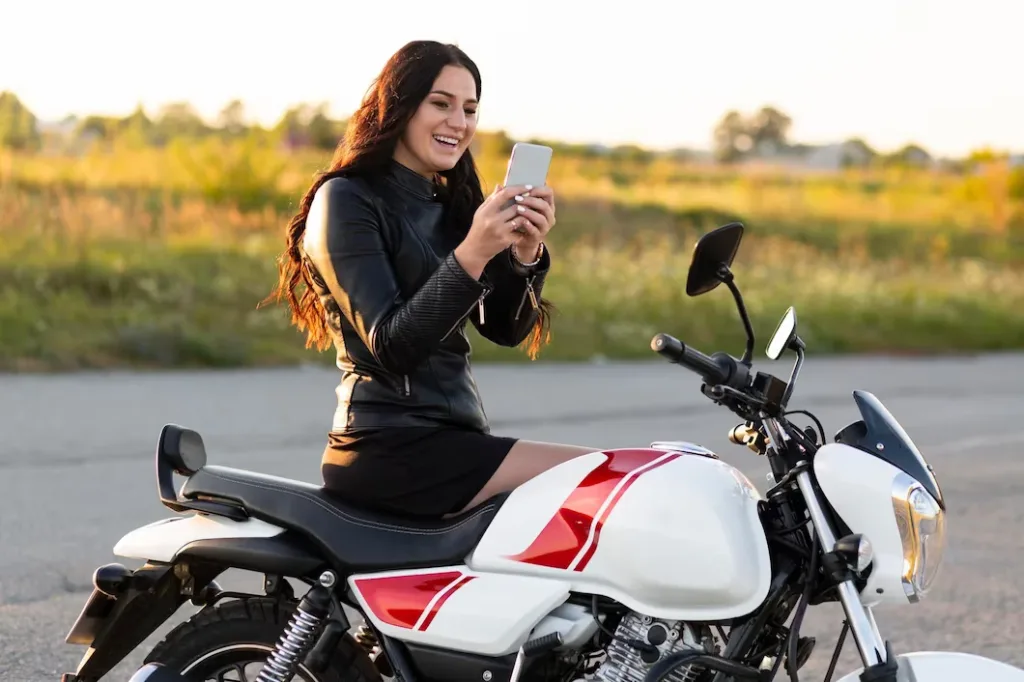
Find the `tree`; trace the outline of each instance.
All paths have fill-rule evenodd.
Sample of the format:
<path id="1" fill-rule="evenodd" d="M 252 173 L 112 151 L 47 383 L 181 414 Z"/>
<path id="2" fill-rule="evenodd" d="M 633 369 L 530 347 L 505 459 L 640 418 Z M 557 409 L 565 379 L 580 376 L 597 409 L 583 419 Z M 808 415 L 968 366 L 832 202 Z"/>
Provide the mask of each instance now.
<path id="1" fill-rule="evenodd" d="M 308 105 L 299 105 L 287 109 L 273 129 L 273 131 L 285 145 L 292 148 L 302 146 L 308 143 L 306 131 L 306 120 L 305 111 Z"/>
<path id="2" fill-rule="evenodd" d="M 327 114 L 328 104 L 322 103 L 318 105 L 302 104 L 288 109 L 274 128 L 274 132 L 285 145 L 292 148 L 310 145 L 323 149 L 333 149 L 337 144 L 344 131 L 344 123 L 331 119 Z"/>
<path id="3" fill-rule="evenodd" d="M 731 163 L 737 161 L 753 147 L 753 141 L 748 132 L 747 122 L 739 112 L 733 110 L 728 112 L 715 127 L 713 135 L 714 154 L 716 159 L 723 163 Z"/>
<path id="4" fill-rule="evenodd" d="M 842 167 L 846 168 L 851 167 L 865 167 L 871 165 L 879 155 L 864 139 L 857 137 L 849 139 L 843 143 L 842 157 L 840 161 Z"/>
<path id="5" fill-rule="evenodd" d="M 244 103 L 238 99 L 232 99 L 220 112 L 217 119 L 217 125 L 229 136 L 237 136 L 242 134 L 246 131 Z"/>
<path id="6" fill-rule="evenodd" d="M 713 135 L 715 156 L 718 161 L 725 163 L 735 162 L 752 152 L 771 154 L 789 147 L 788 136 L 793 120 L 781 111 L 771 106 L 765 106 L 751 116 L 747 117 L 734 110 L 728 112 L 715 127 Z"/>
<path id="7" fill-rule="evenodd" d="M 5 91 L 0 93 L 0 147 L 6 147 L 18 150 L 30 150 L 38 148 L 41 139 L 37 127 L 37 118 L 20 100 L 14 93 Z"/>
<path id="8" fill-rule="evenodd" d="M 925 149 L 918 145 L 914 144 L 908 144 L 903 147 L 886 158 L 888 165 L 900 167 L 915 167 L 922 168 L 931 165 L 932 161 L 932 157 Z"/>
<path id="9" fill-rule="evenodd" d="M 84 139 L 92 137 L 108 141 L 113 140 L 120 125 L 120 120 L 114 117 L 95 115 L 89 115 L 79 123 L 76 133 L 77 136 Z"/>
<path id="10" fill-rule="evenodd" d="M 153 133 L 154 124 L 145 112 L 140 103 L 133 112 L 125 118 L 120 120 L 118 124 L 118 131 L 120 136 L 131 145 L 139 146 L 149 144 Z"/>
<path id="11" fill-rule="evenodd" d="M 328 104 L 321 104 L 313 112 L 307 124 L 307 132 L 310 144 L 319 149 L 330 150 L 336 147 L 341 136 L 341 129 L 338 122 L 331 119 L 327 114 Z"/>
<path id="12" fill-rule="evenodd" d="M 773 152 L 786 148 L 788 144 L 788 136 L 792 123 L 792 119 L 774 107 L 765 106 L 753 116 L 747 125 L 747 131 L 751 138 L 754 148 L 760 151 Z"/>
<path id="13" fill-rule="evenodd" d="M 163 106 L 156 117 L 155 132 L 160 141 L 164 142 L 181 137 L 188 137 L 193 138 L 203 136 L 209 129 L 190 103 L 184 102 L 174 102 Z"/>

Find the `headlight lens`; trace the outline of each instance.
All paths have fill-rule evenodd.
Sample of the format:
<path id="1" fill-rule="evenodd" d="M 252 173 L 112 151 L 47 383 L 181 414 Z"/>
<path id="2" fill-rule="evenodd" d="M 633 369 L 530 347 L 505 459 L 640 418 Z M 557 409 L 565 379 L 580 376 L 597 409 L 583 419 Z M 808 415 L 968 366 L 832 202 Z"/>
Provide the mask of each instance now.
<path id="1" fill-rule="evenodd" d="M 920 483 L 904 474 L 895 479 L 892 502 L 903 546 L 903 562 L 902 581 L 907 598 L 913 603 L 925 596 L 933 583 L 943 558 L 946 541 L 945 514 L 934 499 Z"/>

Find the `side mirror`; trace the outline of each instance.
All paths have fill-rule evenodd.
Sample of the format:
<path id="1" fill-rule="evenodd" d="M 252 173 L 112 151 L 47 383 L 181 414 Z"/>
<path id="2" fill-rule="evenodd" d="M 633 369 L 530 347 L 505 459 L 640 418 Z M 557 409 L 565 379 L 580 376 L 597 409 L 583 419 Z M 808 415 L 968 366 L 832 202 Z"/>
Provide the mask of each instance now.
<path id="1" fill-rule="evenodd" d="M 770 340 L 766 350 L 767 357 L 773 360 L 777 360 L 787 348 L 795 350 L 804 347 L 796 332 L 797 321 L 795 309 L 791 306 L 783 316 Z"/>
<path id="2" fill-rule="evenodd" d="M 730 268 L 738 250 L 744 231 L 742 223 L 734 222 L 720 227 L 702 236 L 695 246 L 688 274 L 686 293 L 693 298 L 713 290 L 724 281 L 721 267 L 725 265 L 725 273 Z"/>

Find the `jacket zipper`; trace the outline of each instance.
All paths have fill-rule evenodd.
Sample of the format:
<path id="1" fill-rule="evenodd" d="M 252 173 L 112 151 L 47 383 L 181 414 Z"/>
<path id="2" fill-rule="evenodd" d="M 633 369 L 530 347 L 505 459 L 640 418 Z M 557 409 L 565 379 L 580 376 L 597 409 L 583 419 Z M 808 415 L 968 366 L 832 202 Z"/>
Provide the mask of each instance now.
<path id="1" fill-rule="evenodd" d="M 533 285 L 536 275 L 532 275 L 527 281 L 526 288 L 520 303 L 517 309 L 514 319 L 518 320 L 528 297 L 534 310 L 539 310 L 539 305 Z"/>
<path id="2" fill-rule="evenodd" d="M 407 375 L 403 375 L 404 383 L 404 396 L 408 398 L 411 394 L 411 389 L 409 376 Z"/>
<path id="3" fill-rule="evenodd" d="M 456 322 L 441 339 L 442 342 L 448 338 L 468 315 L 472 313 L 474 307 L 479 307 L 479 312 L 480 324 L 484 325 L 484 299 L 490 292 L 490 288 L 486 288 L 479 297 Z"/>
<path id="4" fill-rule="evenodd" d="M 490 287 L 485 287 L 479 298 L 475 301 L 442 338 L 441 341 L 446 340 L 466 317 L 472 313 L 473 307 L 477 307 L 479 311 L 480 324 L 483 325 L 485 320 L 484 307 L 484 300 L 491 290 Z M 410 381 L 408 375 L 404 375 L 404 395 L 407 397 L 411 395 Z"/>

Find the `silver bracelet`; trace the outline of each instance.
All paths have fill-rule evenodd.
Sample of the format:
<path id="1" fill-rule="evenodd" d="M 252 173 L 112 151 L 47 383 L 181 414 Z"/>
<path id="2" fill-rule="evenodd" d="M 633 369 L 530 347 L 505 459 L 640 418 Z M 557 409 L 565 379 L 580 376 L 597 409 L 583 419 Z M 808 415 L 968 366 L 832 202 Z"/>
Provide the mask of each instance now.
<path id="1" fill-rule="evenodd" d="M 526 268 L 533 267 L 539 264 L 544 254 L 544 244 L 542 241 L 538 248 L 536 259 L 532 262 L 528 263 L 523 263 L 516 254 L 516 251 L 514 247 L 510 247 L 511 256 L 519 265 Z"/>

